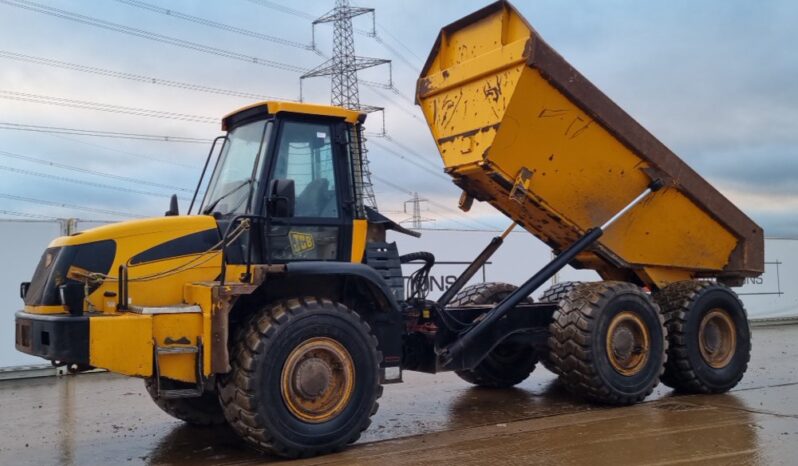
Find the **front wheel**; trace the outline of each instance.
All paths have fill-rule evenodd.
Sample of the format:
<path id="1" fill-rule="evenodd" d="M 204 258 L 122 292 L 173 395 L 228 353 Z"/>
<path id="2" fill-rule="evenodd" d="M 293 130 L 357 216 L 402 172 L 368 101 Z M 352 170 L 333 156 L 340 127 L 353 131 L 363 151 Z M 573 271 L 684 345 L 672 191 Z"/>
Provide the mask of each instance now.
<path id="1" fill-rule="evenodd" d="M 145 387 L 148 393 L 159 408 L 168 414 L 191 425 L 204 427 L 222 424 L 226 422 L 215 390 L 207 390 L 199 397 L 175 398 L 166 398 L 158 396 L 155 378 L 147 378 L 145 382 Z M 181 383 L 163 378 L 161 383 L 170 389 L 187 388 L 192 388 L 194 384 Z"/>
<path id="2" fill-rule="evenodd" d="M 357 314 L 342 304 L 323 299 L 302 298 L 289 300 L 256 312 L 241 330 L 236 340 L 231 372 L 220 380 L 220 395 L 225 416 L 235 431 L 250 445 L 266 453 L 292 458 L 313 456 L 338 450 L 355 441 L 368 426 L 378 406 L 376 401 L 382 390 L 379 380 L 379 367 L 381 356 L 377 349 L 377 341 L 366 322 Z"/>

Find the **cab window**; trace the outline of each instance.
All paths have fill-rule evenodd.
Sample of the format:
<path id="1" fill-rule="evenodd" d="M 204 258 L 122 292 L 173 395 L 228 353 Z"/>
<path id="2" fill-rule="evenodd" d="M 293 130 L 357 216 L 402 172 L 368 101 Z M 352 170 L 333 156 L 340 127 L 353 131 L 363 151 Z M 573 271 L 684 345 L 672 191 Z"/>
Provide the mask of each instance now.
<path id="1" fill-rule="evenodd" d="M 294 217 L 329 218 L 338 217 L 338 200 L 334 170 L 330 125 L 301 122 L 286 122 L 283 127 L 273 177 L 275 179 L 294 179 L 296 196 Z"/>

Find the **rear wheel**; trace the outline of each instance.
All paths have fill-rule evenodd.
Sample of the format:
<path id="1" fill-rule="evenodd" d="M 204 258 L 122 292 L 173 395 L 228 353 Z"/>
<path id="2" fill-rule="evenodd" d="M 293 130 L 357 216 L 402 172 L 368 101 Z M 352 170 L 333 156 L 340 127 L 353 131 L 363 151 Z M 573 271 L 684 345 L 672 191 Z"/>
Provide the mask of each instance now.
<path id="1" fill-rule="evenodd" d="M 551 360 L 556 366 L 567 389 L 576 394 L 600 403 L 626 405 L 642 401 L 658 383 L 665 362 L 667 345 L 666 333 L 658 307 L 648 294 L 633 284 L 620 282 L 582 283 L 574 287 L 560 303 L 559 309 L 555 311 L 551 325 L 549 343 Z"/>
<path id="2" fill-rule="evenodd" d="M 225 416 L 232 427 L 250 445 L 264 452 L 291 458 L 312 456 L 338 450 L 357 440 L 378 408 L 377 399 L 383 390 L 379 382 L 379 367 L 381 356 L 377 349 L 377 341 L 366 322 L 357 314 L 342 304 L 323 299 L 302 298 L 289 300 L 257 312 L 241 330 L 235 343 L 232 371 L 220 380 L 220 395 Z"/>
<path id="3" fill-rule="evenodd" d="M 226 422 L 217 394 L 214 390 L 206 390 L 200 397 L 180 398 L 164 398 L 158 396 L 155 379 L 145 379 L 145 388 L 157 406 L 168 414 L 189 424 L 197 426 L 209 426 L 221 424 Z M 194 384 L 188 384 L 162 379 L 162 384 L 168 389 L 193 388 Z"/>
<path id="4" fill-rule="evenodd" d="M 478 365 L 474 369 L 454 371 L 460 378 L 477 386 L 489 388 L 505 388 L 514 386 L 524 381 L 534 369 L 537 360 L 536 353 L 532 347 L 509 343 L 501 343 Z M 518 287 L 509 284 L 492 282 L 472 285 L 462 289 L 451 302 L 451 306 L 483 305 L 496 304 L 506 297 Z M 531 303 L 531 298 L 526 301 Z"/>
<path id="5" fill-rule="evenodd" d="M 734 292 L 725 286 L 710 282 L 686 281 L 672 284 L 660 291 L 656 296 L 666 320 L 670 341 L 669 357 L 662 380 L 667 385 L 679 391 L 690 393 L 718 393 L 728 391 L 739 383 L 746 371 L 751 349 L 750 333 L 746 313 L 742 303 Z"/>
<path id="6" fill-rule="evenodd" d="M 555 284 L 549 288 L 538 298 L 538 302 L 559 304 L 573 289 L 581 284 L 581 282 L 566 281 Z M 558 375 L 560 374 L 558 369 L 551 359 L 548 351 L 543 350 L 538 353 L 539 360 L 544 367 L 551 372 Z"/>
<path id="7" fill-rule="evenodd" d="M 554 285 L 549 288 L 538 298 L 538 302 L 551 303 L 558 303 L 568 296 L 571 290 L 580 285 L 582 282 L 565 281 L 567 282 L 561 282 Z"/>

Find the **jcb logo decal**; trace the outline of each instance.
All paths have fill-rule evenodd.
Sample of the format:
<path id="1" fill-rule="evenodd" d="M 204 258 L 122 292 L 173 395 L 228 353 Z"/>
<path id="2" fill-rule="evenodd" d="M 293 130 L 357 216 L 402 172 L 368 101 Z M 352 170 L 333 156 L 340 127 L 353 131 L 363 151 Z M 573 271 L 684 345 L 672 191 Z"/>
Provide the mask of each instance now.
<path id="1" fill-rule="evenodd" d="M 300 254 L 314 249 L 315 245 L 313 235 L 306 233 L 291 231 L 289 234 L 289 239 L 292 251 L 295 254 Z"/>

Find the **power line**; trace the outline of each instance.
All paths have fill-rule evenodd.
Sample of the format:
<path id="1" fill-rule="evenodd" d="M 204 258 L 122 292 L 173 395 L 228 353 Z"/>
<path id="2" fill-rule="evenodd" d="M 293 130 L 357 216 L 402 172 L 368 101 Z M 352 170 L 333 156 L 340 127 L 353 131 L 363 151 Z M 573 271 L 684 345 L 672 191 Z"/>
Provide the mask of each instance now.
<path id="1" fill-rule="evenodd" d="M 205 144 L 212 142 L 212 139 L 194 138 L 178 136 L 155 135 L 94 130 L 85 130 L 81 129 L 57 127 L 0 122 L 0 130 L 10 130 L 36 132 L 56 134 L 62 134 L 119 139 L 124 139 L 163 142 Z"/>
<path id="2" fill-rule="evenodd" d="M 452 208 L 432 200 L 427 201 L 434 206 L 446 211 L 450 212 L 454 214 L 463 215 L 465 218 L 465 214 Z M 469 218 L 469 220 L 484 227 L 492 229 L 498 228 L 494 225 L 492 225 L 475 218 Z"/>
<path id="3" fill-rule="evenodd" d="M 387 146 L 376 141 L 372 141 L 372 143 L 389 153 L 411 164 L 444 181 L 449 181 L 451 180 L 436 170 L 440 169 L 432 165 L 424 158 L 414 152 L 408 152 L 413 155 L 414 159 L 410 159 L 406 157 L 399 152 L 388 147 Z M 428 165 L 423 165 L 415 160 L 419 160 L 424 162 Z"/>
<path id="4" fill-rule="evenodd" d="M 398 147 L 408 153 L 413 155 L 426 163 L 431 167 L 436 170 L 440 170 L 442 168 L 416 152 L 408 146 L 400 142 L 396 139 L 387 134 L 382 137 L 392 144 Z"/>
<path id="5" fill-rule="evenodd" d="M 215 124 L 219 124 L 219 119 L 214 117 L 185 114 L 173 112 L 115 105 L 95 102 L 49 96 L 5 90 L 0 90 L 0 98 L 13 100 L 93 110 L 114 113 L 126 114 L 156 118 L 177 120 L 198 123 Z"/>
<path id="6" fill-rule="evenodd" d="M 355 28 L 354 31 L 360 34 L 371 38 L 380 45 L 398 58 L 414 71 L 419 73 L 420 69 L 417 64 L 414 63 L 409 60 L 401 53 L 393 47 L 386 43 L 384 39 L 376 32 L 376 28 L 372 31 L 360 29 Z"/>
<path id="7" fill-rule="evenodd" d="M 196 169 L 196 165 L 187 164 L 178 162 L 171 161 L 153 157 L 147 155 L 134 153 L 111 147 L 71 138 L 57 134 L 51 134 L 51 136 L 61 139 L 101 149 L 107 151 L 121 154 L 137 158 L 144 159 L 164 164 L 185 168 Z"/>
<path id="8" fill-rule="evenodd" d="M 7 210 L 0 210 L 0 214 L 10 215 L 14 216 L 34 219 L 49 220 L 58 220 L 58 218 L 56 217 L 38 214 L 22 212 Z"/>
<path id="9" fill-rule="evenodd" d="M 52 67 L 71 70 L 103 76 L 157 85 L 215 94 L 239 97 L 248 99 L 263 100 L 290 100 L 260 94 L 210 87 L 197 84 L 162 79 L 153 77 L 89 66 L 40 57 L 0 50 L 0 58 L 4 58 Z"/>
<path id="10" fill-rule="evenodd" d="M 410 195 L 411 197 L 415 194 L 403 187 L 389 181 L 379 176 L 374 175 L 375 179 L 384 184 L 403 194 Z M 475 219 L 469 218 L 462 212 L 455 211 L 434 201 L 426 200 L 439 208 L 443 207 L 443 209 L 461 217 L 464 221 L 468 221 L 476 224 L 487 225 Z M 466 224 L 459 220 L 448 215 L 442 213 L 438 211 L 435 211 L 441 216 L 446 218 L 451 221 L 467 228 L 474 229 L 474 227 Z M 491 226 L 489 227 L 495 229 L 495 227 Z"/>
<path id="11" fill-rule="evenodd" d="M 278 11 L 305 19 L 310 20 L 315 20 L 317 16 L 276 3 L 271 1 L 265 0 L 246 0 L 252 3 L 260 6 L 272 9 Z"/>
<path id="12" fill-rule="evenodd" d="M 279 44 L 293 47 L 305 50 L 314 51 L 313 45 L 298 42 L 241 28 L 199 17 L 190 15 L 170 9 L 163 8 L 144 2 L 136 0 L 114 0 L 120 3 L 126 4 L 134 7 L 147 10 L 164 15 L 218 29 Z"/>
<path id="13" fill-rule="evenodd" d="M 429 208 L 429 212 L 430 212 L 444 218 L 444 219 L 462 226 L 472 231 L 484 231 L 485 224 L 475 219 L 467 218 L 463 216 L 462 218 L 472 222 L 470 225 L 465 223 L 450 215 L 444 213 L 432 208 Z M 495 230 L 497 227 L 489 226 L 489 230 Z M 473 225 L 477 225 L 476 227 Z"/>
<path id="14" fill-rule="evenodd" d="M 0 0 L 3 4 L 76 22 L 155 41 L 214 55 L 288 71 L 300 73 L 308 71 L 304 68 L 293 65 L 230 51 L 155 33 L 114 23 L 87 16 L 74 13 L 25 0 Z"/>
<path id="15" fill-rule="evenodd" d="M 167 194 L 138 190 L 117 186 L 104 184 L 67 177 L 48 174 L 36 171 L 26 170 L 8 166 L 0 165 L 0 170 L 8 172 L 65 182 L 82 185 L 117 191 L 163 198 L 168 197 Z M 185 201 L 190 201 L 191 199 L 187 197 L 179 196 L 178 198 Z"/>
<path id="16" fill-rule="evenodd" d="M 185 192 L 193 193 L 192 189 L 176 187 L 172 185 L 157 183 L 144 180 L 116 175 L 97 171 L 74 166 L 50 161 L 29 156 L 0 150 L 0 157 L 12 158 L 54 167 L 75 172 L 110 178 L 131 183 L 151 186 L 174 191 L 175 190 Z"/>
<path id="17" fill-rule="evenodd" d="M 60 202 L 31 198 L 0 193 L 0 198 L 50 206 L 79 210 L 88 212 L 99 213 L 129 218 L 133 217 L 138 218 L 144 218 L 147 216 L 124 212 L 83 206 Z"/>
<path id="18" fill-rule="evenodd" d="M 384 93 L 377 87 L 371 87 L 371 92 L 375 93 L 380 97 L 394 104 L 396 109 L 401 111 L 415 120 L 421 124 L 424 124 L 425 128 L 427 127 L 423 119 L 420 118 L 417 114 L 405 107 L 404 107 L 402 103 L 398 102 L 388 95 Z"/>
<path id="19" fill-rule="evenodd" d="M 394 35 L 385 27 L 381 24 L 377 22 L 377 27 L 383 31 L 387 36 L 394 40 L 397 44 L 403 48 L 419 61 L 423 63 L 426 60 L 417 55 L 412 49 L 407 46 L 399 39 Z"/>

